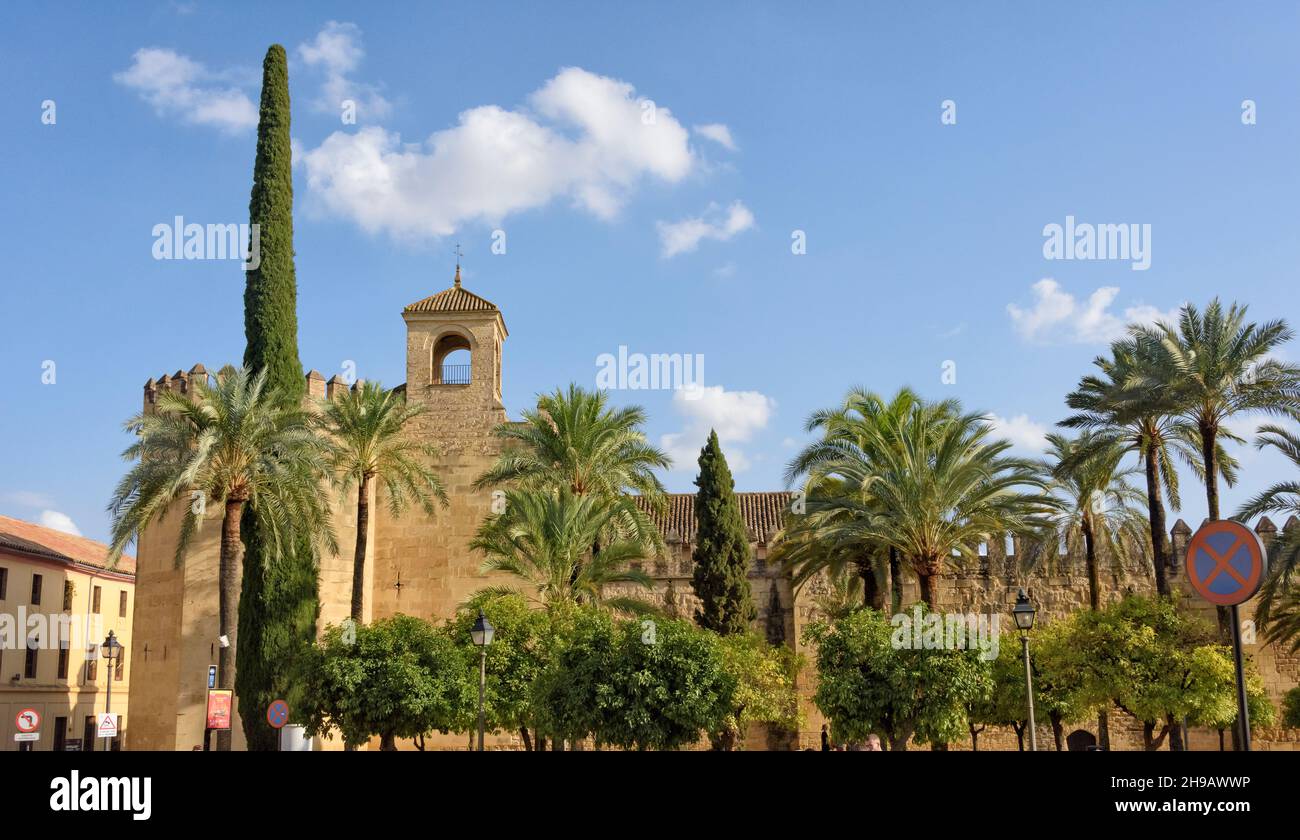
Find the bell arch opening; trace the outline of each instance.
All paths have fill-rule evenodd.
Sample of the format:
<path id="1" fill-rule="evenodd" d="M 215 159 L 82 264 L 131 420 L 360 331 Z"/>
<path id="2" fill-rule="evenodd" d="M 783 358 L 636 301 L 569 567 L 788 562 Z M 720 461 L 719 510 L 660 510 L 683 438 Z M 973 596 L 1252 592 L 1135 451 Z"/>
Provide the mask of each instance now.
<path id="1" fill-rule="evenodd" d="M 432 354 L 432 385 L 467 385 L 471 383 L 472 361 L 472 345 L 468 338 L 458 333 L 447 333 L 438 338 L 433 347 Z"/>

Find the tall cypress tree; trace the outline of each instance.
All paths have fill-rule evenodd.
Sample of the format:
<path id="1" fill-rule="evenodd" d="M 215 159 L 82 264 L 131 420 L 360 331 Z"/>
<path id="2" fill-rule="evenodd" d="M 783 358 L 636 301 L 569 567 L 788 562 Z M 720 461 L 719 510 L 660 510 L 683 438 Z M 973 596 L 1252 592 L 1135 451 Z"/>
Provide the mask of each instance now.
<path id="1" fill-rule="evenodd" d="M 255 370 L 267 370 L 267 386 L 288 404 L 299 404 L 305 395 L 305 379 L 298 353 L 292 207 L 293 202 L 287 57 L 282 45 L 272 45 L 265 56 L 256 157 L 250 204 L 250 224 L 259 226 L 260 263 L 246 272 L 245 305 L 246 348 L 243 364 Z M 242 528 L 246 548 L 240 600 L 236 678 L 236 688 L 246 740 L 250 750 L 276 750 L 276 732 L 265 723 L 266 705 L 288 692 L 288 673 L 295 655 L 314 640 L 319 608 L 316 558 L 308 534 L 280 558 L 271 559 L 251 516 L 246 514 Z"/>
<path id="2" fill-rule="evenodd" d="M 246 367 L 267 370 L 267 387 L 279 392 L 287 402 L 297 404 L 305 390 L 305 379 L 297 347 L 296 284 L 293 241 L 293 197 L 289 99 L 287 61 L 284 48 L 279 44 L 270 46 L 265 58 L 253 184 L 249 208 L 250 223 L 260 228 L 260 263 L 246 273 L 245 314 L 246 348 L 243 361 Z"/>
<path id="3" fill-rule="evenodd" d="M 734 489 L 734 482 L 715 432 L 711 430 L 709 438 L 699 457 L 700 472 L 695 481 L 697 488 L 694 505 L 697 532 L 693 556 L 694 566 L 692 586 L 702 603 L 695 617 L 700 626 L 724 634 L 745 632 L 756 615 L 747 574 L 750 563 L 750 547 Z"/>

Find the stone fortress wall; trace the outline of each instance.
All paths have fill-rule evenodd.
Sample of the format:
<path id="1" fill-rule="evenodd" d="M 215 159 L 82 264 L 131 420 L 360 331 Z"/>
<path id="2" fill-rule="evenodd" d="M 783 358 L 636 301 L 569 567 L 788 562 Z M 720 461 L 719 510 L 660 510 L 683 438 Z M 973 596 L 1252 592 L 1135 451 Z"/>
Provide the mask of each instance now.
<path id="1" fill-rule="evenodd" d="M 439 449 L 435 464 L 445 484 L 449 502 L 430 517 L 417 508 L 392 517 L 380 491 L 372 499 L 363 618 L 367 621 L 402 613 L 438 620 L 447 618 L 479 588 L 507 580 L 480 575 L 481 558 L 467 547 L 492 505 L 491 489 L 476 489 L 473 482 L 494 462 L 502 446 L 491 430 L 508 419 L 502 402 L 502 347 L 508 333 L 498 307 L 461 287 L 458 269 L 453 287 L 405 307 L 407 398 L 429 408 L 415 423 L 414 433 Z M 149 648 L 133 662 L 130 700 L 133 720 L 127 748 L 187 750 L 202 742 L 207 667 L 216 661 L 217 611 L 216 579 L 222 511 L 212 506 L 184 564 L 173 561 L 179 516 L 170 516 L 150 527 L 139 539 L 134 625 L 137 649 Z M 818 617 L 816 580 L 796 593 L 787 572 L 767 560 L 790 505 L 789 493 L 738 493 L 753 552 L 750 580 L 758 613 L 754 628 L 774 643 L 798 645 L 808 661 L 798 683 L 806 720 L 799 733 L 750 732 L 747 749 L 818 747 L 822 719 L 810 699 L 815 689 L 812 651 L 802 649 L 804 627 Z M 1009 610 L 1019 586 L 1025 586 L 1046 620 L 1088 606 L 1087 573 L 1077 549 L 1049 558 L 1031 575 L 1022 574 L 1018 560 L 1025 547 L 1013 539 L 1011 547 L 991 543 L 976 562 L 949 569 L 938 588 L 942 610 L 1001 614 L 1004 628 L 1011 628 Z M 673 494 L 659 522 L 667 545 L 667 553 L 642 567 L 655 580 L 655 595 L 668 613 L 690 618 L 696 605 L 690 582 L 694 528 L 692 494 Z M 320 628 L 348 617 L 355 525 L 355 497 L 334 499 L 339 554 L 321 559 Z M 1258 665 L 1274 702 L 1300 679 L 1300 657 L 1258 642 L 1245 648 Z M 1151 592 L 1155 586 L 1149 571 L 1121 566 L 1102 556 L 1102 577 L 1108 601 L 1128 591 Z M 1191 530 L 1180 521 L 1173 530 L 1175 562 L 1170 578 L 1188 593 L 1181 604 L 1213 621 L 1215 611 L 1188 590 L 1181 564 Z M 199 365 L 145 384 L 144 411 L 151 411 L 161 390 L 192 393 L 191 381 L 209 374 Z M 1300 731 L 1256 732 L 1257 749 L 1300 749 Z M 306 374 L 309 398 L 331 398 L 349 385 L 337 376 L 327 381 L 316 371 Z M 1140 724 L 1113 719 L 1112 740 L 1117 748 L 1141 747 Z M 470 352 L 469 376 L 445 377 L 442 360 L 457 349 Z M 990 730 L 981 736 L 981 747 L 1015 749 L 1014 735 Z M 518 748 L 518 735 L 505 732 L 488 738 L 490 748 Z M 463 748 L 467 741 L 458 735 L 428 739 L 430 748 Z M 1218 733 L 1192 732 L 1191 746 L 1217 749 Z M 1276 535 L 1276 528 L 1264 519 L 1255 527 L 1268 546 Z M 902 602 L 908 604 L 920 599 L 915 579 L 907 579 Z M 1044 728 L 1038 742 L 1051 746 L 1051 732 Z M 324 742 L 323 749 L 340 749 L 338 739 Z M 236 721 L 235 747 L 244 740 Z M 1244 616 L 1253 616 L 1253 604 L 1242 607 Z"/>

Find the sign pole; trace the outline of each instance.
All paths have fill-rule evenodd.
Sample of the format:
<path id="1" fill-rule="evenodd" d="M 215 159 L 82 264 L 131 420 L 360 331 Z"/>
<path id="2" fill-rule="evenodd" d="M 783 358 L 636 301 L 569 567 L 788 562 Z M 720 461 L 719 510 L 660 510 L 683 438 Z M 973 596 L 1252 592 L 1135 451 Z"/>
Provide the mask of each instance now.
<path id="1" fill-rule="evenodd" d="M 1242 523 L 1232 520 L 1211 520 L 1202 525 L 1189 542 L 1185 566 L 1188 581 L 1192 588 L 1207 601 L 1219 607 L 1230 607 L 1238 714 L 1233 734 L 1241 751 L 1251 751 L 1249 717 L 1239 605 L 1251 599 L 1258 591 L 1266 573 L 1268 558 L 1266 549 L 1256 533 Z"/>
<path id="2" fill-rule="evenodd" d="M 1235 665 L 1238 712 L 1237 724 L 1239 728 L 1242 750 L 1247 752 L 1251 751 L 1251 736 L 1244 670 L 1241 630 L 1238 604 L 1232 604 L 1231 609 L 1232 630 Z"/>

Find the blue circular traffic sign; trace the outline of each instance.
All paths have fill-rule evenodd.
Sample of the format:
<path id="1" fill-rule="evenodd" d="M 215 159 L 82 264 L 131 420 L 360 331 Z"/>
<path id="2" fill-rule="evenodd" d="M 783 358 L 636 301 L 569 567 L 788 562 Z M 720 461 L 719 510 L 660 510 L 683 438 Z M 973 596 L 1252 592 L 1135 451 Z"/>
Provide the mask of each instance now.
<path id="1" fill-rule="evenodd" d="M 1219 520 L 1205 523 L 1192 538 L 1187 549 L 1186 572 L 1189 583 L 1205 600 L 1220 606 L 1230 606 L 1243 603 L 1255 595 L 1264 579 L 1267 559 L 1265 550 L 1257 534 L 1241 523 L 1230 520 Z"/>
<path id="2" fill-rule="evenodd" d="M 280 698 L 271 703 L 268 707 L 266 715 L 268 722 L 273 728 L 278 729 L 282 728 L 288 721 L 289 715 L 289 708 L 286 702 Z"/>

